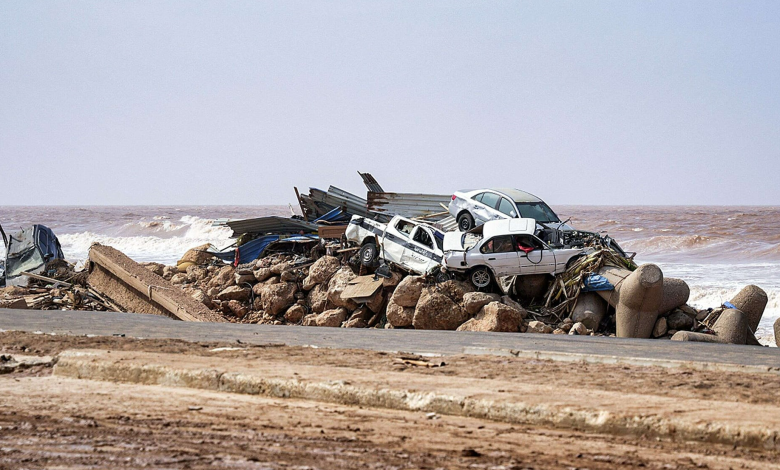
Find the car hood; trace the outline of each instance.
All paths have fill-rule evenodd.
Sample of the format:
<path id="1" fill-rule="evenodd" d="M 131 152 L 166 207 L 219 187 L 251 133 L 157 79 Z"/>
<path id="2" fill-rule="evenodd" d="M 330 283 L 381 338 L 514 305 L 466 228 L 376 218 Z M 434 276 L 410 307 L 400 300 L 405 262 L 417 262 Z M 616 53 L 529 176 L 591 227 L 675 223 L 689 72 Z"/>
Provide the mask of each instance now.
<path id="1" fill-rule="evenodd" d="M 445 233 L 443 243 L 443 252 L 454 251 L 465 251 L 463 240 L 465 236 L 464 232 L 453 231 Z"/>

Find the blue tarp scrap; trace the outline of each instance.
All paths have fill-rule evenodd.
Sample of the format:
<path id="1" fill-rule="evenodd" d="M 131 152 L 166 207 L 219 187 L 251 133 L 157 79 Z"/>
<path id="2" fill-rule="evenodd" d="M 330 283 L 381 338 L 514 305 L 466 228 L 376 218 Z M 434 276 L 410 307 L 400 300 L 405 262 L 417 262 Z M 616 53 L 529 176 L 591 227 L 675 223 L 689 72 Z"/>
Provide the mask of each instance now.
<path id="1" fill-rule="evenodd" d="M 272 244 L 279 241 L 288 242 L 298 242 L 319 241 L 318 235 L 298 235 L 286 237 L 279 235 L 265 235 L 245 243 L 239 247 L 228 251 L 214 252 L 212 254 L 224 261 L 231 263 L 235 263 L 237 252 L 239 263 L 247 263 L 255 260 L 261 257 L 264 251 Z"/>
<path id="2" fill-rule="evenodd" d="M 614 286 L 603 276 L 596 274 L 591 273 L 583 282 L 584 285 L 583 292 L 603 291 L 614 290 Z"/>

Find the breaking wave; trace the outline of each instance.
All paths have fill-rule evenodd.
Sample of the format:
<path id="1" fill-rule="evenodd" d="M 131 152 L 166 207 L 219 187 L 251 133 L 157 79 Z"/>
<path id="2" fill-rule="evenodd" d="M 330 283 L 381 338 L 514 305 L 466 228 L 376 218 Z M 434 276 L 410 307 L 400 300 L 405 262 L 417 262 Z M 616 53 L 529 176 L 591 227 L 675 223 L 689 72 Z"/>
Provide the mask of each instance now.
<path id="1" fill-rule="evenodd" d="M 189 248 L 209 243 L 221 248 L 232 243 L 230 236 L 232 232 L 229 228 L 222 226 L 216 227 L 212 226 L 212 220 L 191 216 L 184 216 L 177 221 L 165 220 L 127 224 L 117 229 L 114 234 L 97 233 L 90 231 L 68 234 L 63 234 L 58 236 L 67 260 L 76 261 L 86 259 L 90 247 L 94 242 L 112 246 L 123 252 L 133 259 L 139 261 L 152 261 L 173 265 Z"/>

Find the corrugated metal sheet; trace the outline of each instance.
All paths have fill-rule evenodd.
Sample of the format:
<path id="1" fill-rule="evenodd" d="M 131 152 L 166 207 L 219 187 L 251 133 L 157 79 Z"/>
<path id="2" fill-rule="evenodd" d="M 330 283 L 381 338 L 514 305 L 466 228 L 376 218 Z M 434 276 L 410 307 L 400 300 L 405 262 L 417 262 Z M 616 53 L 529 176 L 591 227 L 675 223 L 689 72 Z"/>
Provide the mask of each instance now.
<path id="1" fill-rule="evenodd" d="M 370 173 L 362 173 L 358 172 L 367 188 L 369 192 L 376 192 L 380 193 L 384 192 L 384 190 Z"/>
<path id="2" fill-rule="evenodd" d="M 246 233 L 271 234 L 292 234 L 302 232 L 307 233 L 316 232 L 318 228 L 316 224 L 297 219 L 288 218 L 276 216 L 268 216 L 259 218 L 230 221 L 225 224 L 233 230 L 233 236 L 236 237 Z"/>
<path id="3" fill-rule="evenodd" d="M 451 199 L 451 195 L 419 194 L 410 193 L 368 192 L 368 209 L 374 212 L 383 213 L 391 215 L 400 215 L 412 218 L 430 216 L 434 214 L 447 213 L 447 207 Z M 441 217 L 434 217 L 429 220 L 433 221 L 439 220 L 450 214 L 442 214 Z"/>

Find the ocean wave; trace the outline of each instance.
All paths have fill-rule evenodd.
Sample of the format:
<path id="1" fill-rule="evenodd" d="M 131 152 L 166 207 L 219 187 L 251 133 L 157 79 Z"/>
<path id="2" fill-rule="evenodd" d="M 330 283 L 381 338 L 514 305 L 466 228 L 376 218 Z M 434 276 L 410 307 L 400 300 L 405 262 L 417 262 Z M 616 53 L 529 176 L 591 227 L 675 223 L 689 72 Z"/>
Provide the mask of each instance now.
<path id="1" fill-rule="evenodd" d="M 123 252 L 136 261 L 154 261 L 172 265 L 190 248 L 208 243 L 220 248 L 232 243 L 230 237 L 233 231 L 226 227 L 214 227 L 211 220 L 192 216 L 184 216 L 176 223 L 164 221 L 159 225 L 148 225 L 132 224 L 141 229 L 139 234 L 127 236 L 104 234 L 88 231 L 70 234 L 63 234 L 58 236 L 62 246 L 66 259 L 76 262 L 85 259 L 88 255 L 89 247 L 94 243 L 109 245 Z"/>

